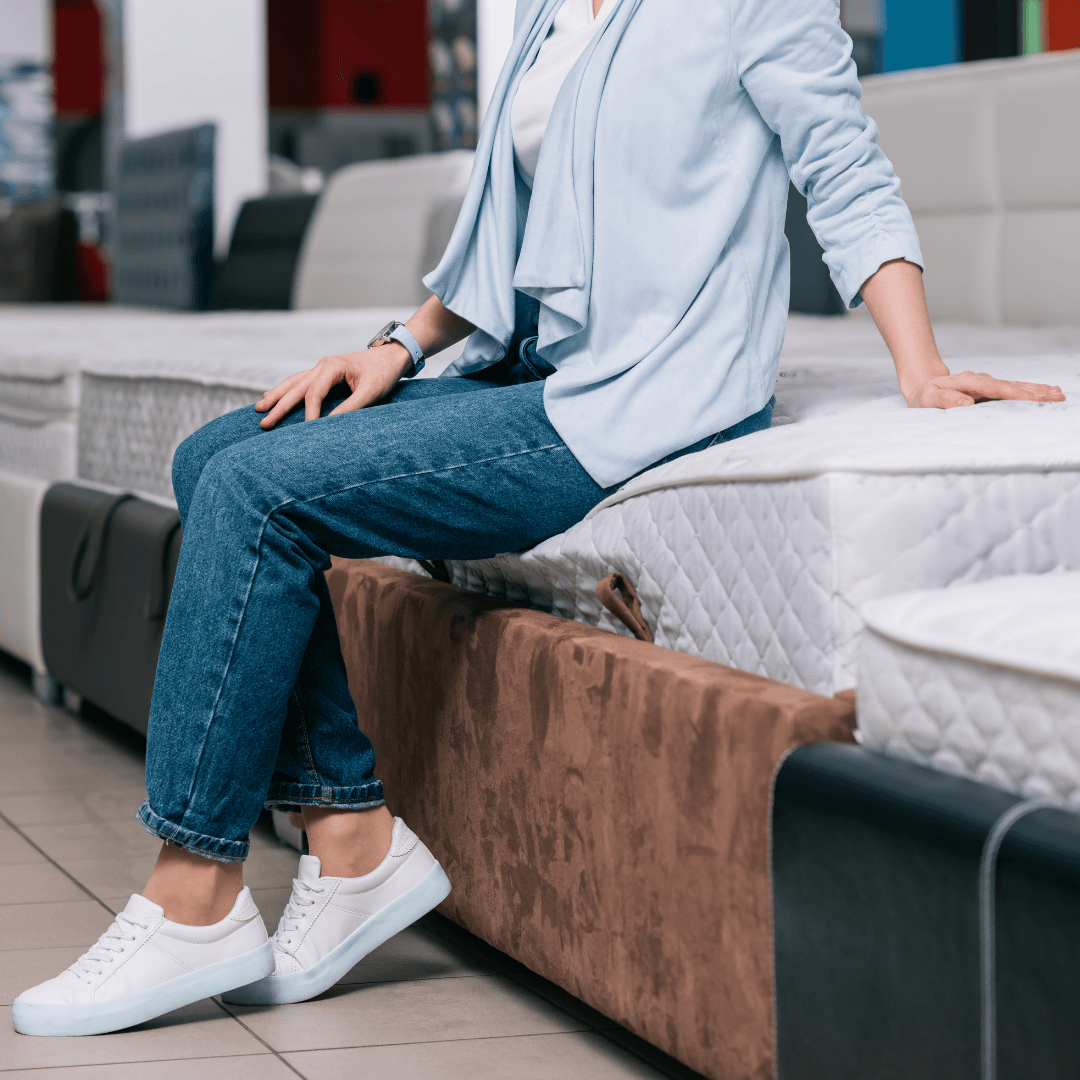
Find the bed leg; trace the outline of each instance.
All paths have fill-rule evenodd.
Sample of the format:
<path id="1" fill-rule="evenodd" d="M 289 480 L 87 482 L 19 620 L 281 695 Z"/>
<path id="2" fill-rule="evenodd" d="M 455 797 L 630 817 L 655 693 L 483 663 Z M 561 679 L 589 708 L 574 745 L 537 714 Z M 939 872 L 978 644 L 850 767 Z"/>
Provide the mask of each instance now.
<path id="1" fill-rule="evenodd" d="M 60 703 L 62 690 L 60 686 L 47 671 L 32 670 L 32 691 L 37 700 L 47 705 L 55 705 Z"/>

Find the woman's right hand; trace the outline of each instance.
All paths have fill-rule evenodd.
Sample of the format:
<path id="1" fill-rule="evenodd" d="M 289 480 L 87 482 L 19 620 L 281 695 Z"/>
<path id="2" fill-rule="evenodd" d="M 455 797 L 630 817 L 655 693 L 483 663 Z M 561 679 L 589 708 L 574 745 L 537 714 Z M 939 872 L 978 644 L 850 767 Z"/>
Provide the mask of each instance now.
<path id="1" fill-rule="evenodd" d="M 314 368 L 295 374 L 265 393 L 255 407 L 256 411 L 269 413 L 260 422 L 261 429 L 270 430 L 303 401 L 305 405 L 305 422 L 319 418 L 323 402 L 333 387 L 343 382 L 348 384 L 352 394 L 329 413 L 335 415 L 368 407 L 383 399 L 397 384 L 405 372 L 411 369 L 413 362 L 408 350 L 396 341 L 352 353 L 322 358 Z"/>

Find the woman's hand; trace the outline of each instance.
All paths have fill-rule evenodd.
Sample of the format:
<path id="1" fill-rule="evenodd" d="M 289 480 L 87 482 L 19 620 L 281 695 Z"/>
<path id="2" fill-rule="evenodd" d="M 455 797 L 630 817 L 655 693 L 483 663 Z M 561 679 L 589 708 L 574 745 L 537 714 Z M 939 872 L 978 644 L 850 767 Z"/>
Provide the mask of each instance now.
<path id="1" fill-rule="evenodd" d="M 1066 399 L 1059 387 L 1042 384 L 1001 380 L 984 373 L 964 372 L 957 374 L 938 375 L 916 385 L 904 393 L 909 407 L 946 409 L 970 405 L 989 400 L 1061 401 Z"/>
<path id="2" fill-rule="evenodd" d="M 921 272 L 917 266 L 901 259 L 884 263 L 863 285 L 860 292 L 894 359 L 901 391 L 910 407 L 949 409 L 991 400 L 1062 401 L 1064 397 L 1059 387 L 1033 383 L 999 380 L 987 374 L 968 371 L 952 375 L 938 354 L 926 305 Z"/>
<path id="3" fill-rule="evenodd" d="M 365 408 L 378 402 L 392 390 L 404 373 L 412 367 L 412 358 L 407 349 L 395 341 L 357 352 L 322 358 L 314 368 L 295 374 L 264 394 L 255 407 L 256 411 L 269 413 L 259 423 L 264 430 L 270 430 L 302 401 L 305 405 L 305 422 L 319 418 L 324 399 L 334 386 L 345 381 L 353 392 L 329 414 L 334 415 Z"/>
<path id="4" fill-rule="evenodd" d="M 317 419 L 326 396 L 335 385 L 346 382 L 351 390 L 351 395 L 333 409 L 330 416 L 368 407 L 383 399 L 414 364 L 409 351 L 395 340 L 374 348 L 336 356 L 325 357 L 313 368 L 294 375 L 266 393 L 255 406 L 256 411 L 268 413 L 259 424 L 265 430 L 271 429 L 301 402 L 305 401 L 305 421 Z M 431 296 L 405 324 L 422 348 L 425 356 L 435 355 L 473 332 L 475 326 L 446 308 L 436 296 Z"/>

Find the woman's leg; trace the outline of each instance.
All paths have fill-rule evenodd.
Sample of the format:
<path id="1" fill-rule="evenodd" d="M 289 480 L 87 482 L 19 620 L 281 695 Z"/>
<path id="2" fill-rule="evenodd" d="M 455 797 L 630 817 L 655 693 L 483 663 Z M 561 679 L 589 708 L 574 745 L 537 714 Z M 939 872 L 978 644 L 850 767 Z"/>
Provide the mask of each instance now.
<path id="1" fill-rule="evenodd" d="M 187 510 L 185 537 L 163 640 L 148 737 L 148 800 L 140 812 L 145 825 L 164 839 L 216 860 L 241 861 L 247 854 L 247 832 L 264 804 L 359 809 L 384 802 L 370 744 L 357 728 L 323 576 L 331 555 L 473 558 L 528 547 L 576 522 L 606 494 L 586 475 L 545 418 L 541 384 L 480 389 L 470 393 L 430 392 L 422 399 L 296 424 L 230 444 L 204 466 Z"/>
<path id="2" fill-rule="evenodd" d="M 302 775 L 309 756 L 308 717 L 332 717 L 351 734 L 358 731 L 357 720 L 349 691 L 332 608 L 324 581 L 316 582 L 321 607 L 288 705 L 277 769 L 281 777 Z M 226 915 L 242 886 L 241 864 L 208 859 L 165 842 L 144 894 L 165 909 L 169 918 L 190 925 L 210 925 Z M 311 853 L 321 858 L 325 874 L 346 877 L 360 876 L 377 866 L 390 846 L 393 819 L 382 804 L 348 812 L 307 806 L 305 823 Z M 267 436 L 258 424 L 263 416 L 246 407 L 213 420 L 183 442 L 173 457 L 173 484 L 182 523 L 186 523 L 192 500 L 204 467 L 217 454 L 241 442 Z M 490 385 L 476 380 L 446 379 L 404 383 L 380 406 L 422 401 L 485 389 Z M 324 401 L 323 416 L 329 413 L 349 392 L 342 386 Z M 281 427 L 304 422 L 302 407 L 283 421 Z M 360 753 L 372 753 L 360 734 Z M 318 775 L 309 770 L 309 778 L 318 781 Z"/>

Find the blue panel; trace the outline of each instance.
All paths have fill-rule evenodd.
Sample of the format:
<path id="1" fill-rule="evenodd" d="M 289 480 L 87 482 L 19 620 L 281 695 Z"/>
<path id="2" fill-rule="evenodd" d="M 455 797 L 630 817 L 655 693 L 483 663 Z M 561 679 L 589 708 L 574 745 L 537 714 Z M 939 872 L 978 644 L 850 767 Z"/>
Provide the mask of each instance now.
<path id="1" fill-rule="evenodd" d="M 894 71 L 953 63 L 961 60 L 960 0 L 885 0 L 885 28 L 880 47 L 882 71 Z"/>

